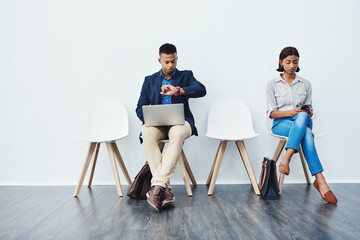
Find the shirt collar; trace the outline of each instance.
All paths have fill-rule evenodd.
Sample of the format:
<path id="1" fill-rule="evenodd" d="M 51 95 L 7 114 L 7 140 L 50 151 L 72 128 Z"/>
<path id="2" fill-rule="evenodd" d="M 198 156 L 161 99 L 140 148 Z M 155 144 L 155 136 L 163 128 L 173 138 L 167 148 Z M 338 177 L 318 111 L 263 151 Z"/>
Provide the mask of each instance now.
<path id="1" fill-rule="evenodd" d="M 297 82 L 302 82 L 303 81 L 301 77 L 299 77 L 296 73 L 295 78 L 293 84 Z M 282 79 L 281 74 L 280 74 L 275 78 L 275 82 L 280 82 L 281 81 L 285 82 L 286 81 Z"/>
<path id="2" fill-rule="evenodd" d="M 172 75 L 170 79 L 172 79 L 174 76 L 177 70 L 176 68 L 175 68 Z M 165 78 L 163 74 L 162 70 L 161 68 L 159 72 L 161 77 L 164 78 Z"/>

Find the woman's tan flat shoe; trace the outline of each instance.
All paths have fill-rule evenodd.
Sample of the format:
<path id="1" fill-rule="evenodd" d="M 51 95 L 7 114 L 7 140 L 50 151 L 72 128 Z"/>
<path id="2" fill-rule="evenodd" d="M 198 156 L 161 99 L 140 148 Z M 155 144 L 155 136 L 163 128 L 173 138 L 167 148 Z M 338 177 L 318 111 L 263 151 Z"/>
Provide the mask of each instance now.
<path id="1" fill-rule="evenodd" d="M 285 174 L 285 175 L 289 175 L 290 171 L 290 170 L 289 166 L 284 165 L 286 164 L 281 164 L 280 162 L 279 169 L 278 167 L 279 172 Z"/>
<path id="2" fill-rule="evenodd" d="M 316 179 L 313 184 L 314 186 L 318 191 L 323 199 L 327 202 L 332 204 L 336 204 L 338 201 L 336 197 L 332 192 L 331 190 L 325 193 L 323 197 L 321 193 L 320 192 L 319 187 Z"/>

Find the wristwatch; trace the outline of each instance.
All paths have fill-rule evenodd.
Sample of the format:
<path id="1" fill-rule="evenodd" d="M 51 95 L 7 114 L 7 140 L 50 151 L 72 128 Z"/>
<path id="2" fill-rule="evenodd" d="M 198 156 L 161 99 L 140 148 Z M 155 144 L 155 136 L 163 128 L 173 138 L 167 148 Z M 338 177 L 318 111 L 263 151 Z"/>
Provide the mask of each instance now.
<path id="1" fill-rule="evenodd" d="M 179 96 L 180 94 L 180 86 L 175 86 L 177 90 L 177 94 L 176 92 L 175 96 Z"/>

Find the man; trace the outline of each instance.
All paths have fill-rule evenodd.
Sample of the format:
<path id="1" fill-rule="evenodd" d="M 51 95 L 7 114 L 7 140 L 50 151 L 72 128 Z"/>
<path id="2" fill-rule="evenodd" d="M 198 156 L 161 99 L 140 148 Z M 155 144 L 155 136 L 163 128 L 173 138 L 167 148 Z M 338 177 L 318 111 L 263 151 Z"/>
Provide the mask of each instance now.
<path id="1" fill-rule="evenodd" d="M 178 58 L 176 48 L 174 45 L 167 43 L 160 47 L 158 60 L 162 67 L 160 71 L 146 77 L 145 78 L 137 105 L 136 112 L 140 120 L 144 123 L 142 107 L 144 105 L 167 104 L 184 103 L 185 124 L 181 125 L 153 127 L 142 126 L 142 135 L 145 153 L 153 177 L 151 182 L 152 188 L 147 194 L 149 204 L 158 211 L 175 200 L 175 196 L 171 193 L 170 178 L 175 170 L 176 164 L 181 152 L 184 140 L 193 134 L 197 136 L 197 131 L 194 122 L 194 118 L 190 110 L 188 100 L 190 98 L 203 97 L 206 93 L 206 87 L 194 78 L 192 71 L 179 71 L 176 67 Z M 162 155 L 158 146 L 158 141 L 169 138 L 169 143 L 166 152 Z"/>

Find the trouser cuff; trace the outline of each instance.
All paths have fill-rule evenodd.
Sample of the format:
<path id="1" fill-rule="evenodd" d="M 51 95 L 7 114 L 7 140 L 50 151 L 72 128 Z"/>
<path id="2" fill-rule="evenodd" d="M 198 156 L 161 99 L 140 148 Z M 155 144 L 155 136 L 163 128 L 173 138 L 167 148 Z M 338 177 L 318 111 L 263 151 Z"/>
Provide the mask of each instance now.
<path id="1" fill-rule="evenodd" d="M 153 188 L 155 186 L 157 185 L 162 187 L 167 188 L 166 184 L 162 182 L 154 182 L 151 184 Z"/>
<path id="2" fill-rule="evenodd" d="M 295 153 L 298 153 L 299 150 L 300 149 L 293 146 L 290 146 L 286 145 L 285 149 L 286 151 L 289 147 L 290 148 L 295 150 Z"/>

